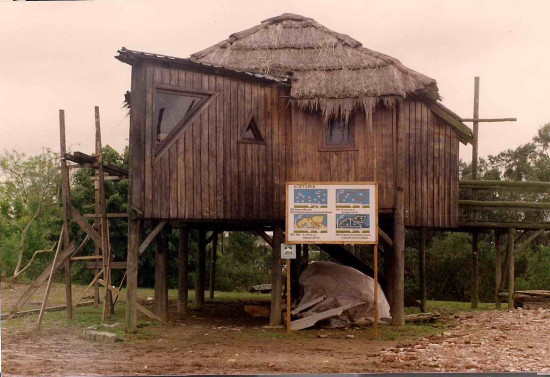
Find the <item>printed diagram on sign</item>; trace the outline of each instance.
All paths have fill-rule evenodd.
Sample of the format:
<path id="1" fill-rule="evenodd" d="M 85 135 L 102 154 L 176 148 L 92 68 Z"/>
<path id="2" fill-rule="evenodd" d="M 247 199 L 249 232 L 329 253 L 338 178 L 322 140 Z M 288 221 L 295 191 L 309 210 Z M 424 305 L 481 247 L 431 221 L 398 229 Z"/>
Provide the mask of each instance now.
<path id="1" fill-rule="evenodd" d="M 296 233 L 326 233 L 327 229 L 327 214 L 294 214 L 294 225 Z"/>
<path id="2" fill-rule="evenodd" d="M 336 233 L 370 233 L 370 215 L 366 214 L 337 214 L 336 217 Z"/>
<path id="3" fill-rule="evenodd" d="M 370 208 L 370 189 L 336 189 L 336 208 Z"/>
<path id="4" fill-rule="evenodd" d="M 294 198 L 295 208 L 327 208 L 328 193 L 328 189 L 294 189 Z"/>

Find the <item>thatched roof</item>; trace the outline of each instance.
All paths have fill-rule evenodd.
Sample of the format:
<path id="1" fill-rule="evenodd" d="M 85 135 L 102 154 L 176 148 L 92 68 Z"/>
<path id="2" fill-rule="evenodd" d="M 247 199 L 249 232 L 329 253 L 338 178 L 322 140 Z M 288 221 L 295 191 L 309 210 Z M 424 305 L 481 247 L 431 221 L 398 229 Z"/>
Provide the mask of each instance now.
<path id="1" fill-rule="evenodd" d="M 398 99 L 417 94 L 427 94 L 432 98 L 438 98 L 436 81 L 404 66 L 395 58 L 364 48 L 361 43 L 346 35 L 332 31 L 310 18 L 292 14 L 283 15 L 265 20 L 261 24 L 247 30 L 233 34 L 227 39 L 211 47 L 192 55 L 191 59 L 204 63 L 213 64 L 235 69 L 255 71 L 272 74 L 292 74 L 291 98 L 304 108 L 321 110 L 326 119 L 334 114 L 347 118 L 357 105 L 369 114 L 379 102 L 392 106 Z"/>

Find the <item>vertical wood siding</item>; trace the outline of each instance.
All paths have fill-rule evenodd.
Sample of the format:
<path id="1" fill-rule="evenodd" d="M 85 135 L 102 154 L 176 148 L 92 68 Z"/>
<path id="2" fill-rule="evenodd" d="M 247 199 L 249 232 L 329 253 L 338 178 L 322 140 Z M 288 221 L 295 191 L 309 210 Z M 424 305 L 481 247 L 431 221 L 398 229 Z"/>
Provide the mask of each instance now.
<path id="1" fill-rule="evenodd" d="M 379 181 L 380 209 L 394 208 L 394 194 L 397 132 L 403 133 L 405 168 L 405 222 L 407 226 L 452 227 L 457 225 L 458 181 L 458 137 L 451 127 L 433 114 L 423 102 L 407 101 L 394 109 L 377 108 L 370 120 L 363 112 L 358 112 L 351 118 L 356 144 L 352 150 L 332 151 L 319 150 L 324 136 L 324 127 L 319 114 L 297 110 L 288 104 L 288 89 L 274 84 L 153 65 L 134 66 L 132 77 L 131 143 L 132 149 L 132 194 L 138 210 L 147 218 L 194 220 L 251 220 L 271 222 L 284 219 L 285 181 Z M 155 155 L 155 135 L 153 129 L 153 97 L 156 84 L 191 90 L 205 90 L 218 93 L 217 97 L 179 137 L 159 159 Z M 238 143 L 240 135 L 250 116 L 254 116 L 266 144 Z"/>

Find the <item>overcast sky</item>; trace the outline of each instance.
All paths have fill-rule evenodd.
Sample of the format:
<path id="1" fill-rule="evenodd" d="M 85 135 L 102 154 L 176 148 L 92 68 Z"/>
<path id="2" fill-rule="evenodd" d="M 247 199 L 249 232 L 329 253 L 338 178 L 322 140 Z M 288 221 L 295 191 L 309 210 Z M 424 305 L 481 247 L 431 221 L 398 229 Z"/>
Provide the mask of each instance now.
<path id="1" fill-rule="evenodd" d="M 230 34 L 253 26 L 267 18 L 288 12 L 310 17 L 331 29 L 352 36 L 366 47 L 398 58 L 405 65 L 437 80 L 444 104 L 463 117 L 472 117 L 474 76 L 481 76 L 480 117 L 518 117 L 518 123 L 485 124 L 481 126 L 480 155 L 494 154 L 530 141 L 539 127 L 550 121 L 550 1 L 396 1 L 386 0 L 366 1 L 290 0 L 166 1 L 4 2 L 0 1 L 0 150 L 13 149 L 30 154 L 40 152 L 43 147 L 59 149 L 58 108 L 66 111 L 68 144 L 73 151 L 93 152 L 93 106 L 100 105 L 104 143 L 121 150 L 127 142 L 129 122 L 121 108 L 124 92 L 130 89 L 130 67 L 113 58 L 120 47 L 181 57 L 185 57 L 227 38 Z M 470 160 L 471 148 L 461 145 L 461 158 Z"/>

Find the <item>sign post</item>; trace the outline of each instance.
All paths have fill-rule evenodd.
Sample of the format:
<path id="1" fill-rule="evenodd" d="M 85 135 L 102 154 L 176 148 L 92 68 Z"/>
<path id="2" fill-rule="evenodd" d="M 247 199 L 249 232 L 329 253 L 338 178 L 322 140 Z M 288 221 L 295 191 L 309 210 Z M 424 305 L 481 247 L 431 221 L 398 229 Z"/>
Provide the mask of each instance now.
<path id="1" fill-rule="evenodd" d="M 287 301 L 286 320 L 286 324 L 287 334 L 291 333 L 291 286 L 291 259 L 296 259 L 296 245 L 281 244 L 281 258 L 286 260 L 286 279 Z"/>
<path id="2" fill-rule="evenodd" d="M 288 182 L 286 189 L 286 246 L 297 244 L 374 244 L 374 337 L 378 336 L 379 309 L 378 304 L 379 293 L 378 284 L 378 186 L 377 182 Z M 290 308 L 290 290 L 287 291 L 287 307 Z M 288 308 L 287 313 L 287 327 L 290 323 L 290 312 Z M 290 271 L 290 260 L 287 259 L 287 267 Z M 289 284 L 289 276 L 287 272 L 287 288 Z"/>

